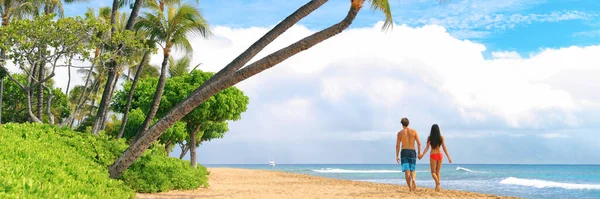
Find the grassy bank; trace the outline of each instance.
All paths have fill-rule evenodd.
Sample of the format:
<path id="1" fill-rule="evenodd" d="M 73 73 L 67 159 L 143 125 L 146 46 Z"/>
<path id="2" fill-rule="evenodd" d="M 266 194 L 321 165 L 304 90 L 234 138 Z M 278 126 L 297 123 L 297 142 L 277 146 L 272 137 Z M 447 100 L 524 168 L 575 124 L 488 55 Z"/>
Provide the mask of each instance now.
<path id="1" fill-rule="evenodd" d="M 196 169 L 189 166 L 188 162 L 166 156 L 163 148 L 159 147 L 155 150 L 149 150 L 119 179 L 110 179 L 108 173 L 108 167 L 127 147 L 123 140 L 115 141 L 106 136 L 97 136 L 48 125 L 32 124 L 5 124 L 0 126 L 0 178 L 0 198 L 133 198 L 136 192 L 155 192 L 179 189 L 185 190 L 194 189 L 207 184 L 207 172 L 205 168 L 200 166 Z"/>

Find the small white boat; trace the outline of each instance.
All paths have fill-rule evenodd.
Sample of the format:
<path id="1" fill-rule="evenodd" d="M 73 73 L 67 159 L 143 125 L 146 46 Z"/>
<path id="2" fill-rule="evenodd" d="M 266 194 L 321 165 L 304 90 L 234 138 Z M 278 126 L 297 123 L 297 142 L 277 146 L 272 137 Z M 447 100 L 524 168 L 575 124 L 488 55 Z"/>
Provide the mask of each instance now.
<path id="1" fill-rule="evenodd" d="M 269 161 L 269 164 L 271 167 L 275 167 L 275 162 L 273 161 Z"/>

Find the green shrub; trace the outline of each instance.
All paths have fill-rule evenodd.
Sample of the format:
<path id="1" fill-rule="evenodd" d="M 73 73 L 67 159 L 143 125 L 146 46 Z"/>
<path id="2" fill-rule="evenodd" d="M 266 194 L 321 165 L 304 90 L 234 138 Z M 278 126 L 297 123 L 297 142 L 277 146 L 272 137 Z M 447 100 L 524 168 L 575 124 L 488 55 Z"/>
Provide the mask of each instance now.
<path id="1" fill-rule="evenodd" d="M 55 126 L 35 124 L 5 124 L 0 126 L 0 166 L 0 198 L 131 198 L 135 196 L 134 191 L 141 192 L 153 192 L 180 189 L 186 190 L 195 189 L 201 186 L 207 186 L 206 169 L 200 166 L 196 169 L 189 166 L 188 162 L 166 156 L 163 147 L 158 145 L 147 151 L 125 173 L 119 180 L 109 179 L 108 168 L 113 162 L 127 147 L 123 139 L 115 141 L 104 135 L 97 136 L 73 131 L 67 128 L 60 128 Z"/>
<path id="2" fill-rule="evenodd" d="M 0 198 L 132 198 L 136 195 L 133 190 L 126 186 L 122 181 L 110 179 L 105 164 L 97 164 L 101 162 L 108 162 L 106 152 L 95 153 L 103 143 L 97 140 L 103 139 L 84 135 L 68 130 L 49 126 L 33 124 L 5 124 L 0 127 L 0 164 L 2 168 L 0 172 Z M 119 148 L 115 145 L 109 147 Z"/>
<path id="3" fill-rule="evenodd" d="M 180 160 L 163 155 L 164 153 L 164 147 L 156 147 L 148 152 L 153 155 L 144 155 L 138 160 L 126 171 L 122 177 L 122 179 L 134 189 L 140 192 L 151 192 L 151 193 L 177 189 L 182 190 L 186 190 L 195 189 L 201 186 L 208 186 L 207 181 L 207 171 L 205 167 L 198 165 L 198 168 L 194 169 L 189 165 L 189 161 Z"/>

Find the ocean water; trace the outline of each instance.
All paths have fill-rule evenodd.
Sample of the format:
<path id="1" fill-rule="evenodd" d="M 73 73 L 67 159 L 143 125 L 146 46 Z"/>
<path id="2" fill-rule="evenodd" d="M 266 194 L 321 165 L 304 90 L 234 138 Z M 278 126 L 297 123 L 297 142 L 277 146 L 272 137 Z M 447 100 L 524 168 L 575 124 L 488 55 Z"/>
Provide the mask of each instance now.
<path id="1" fill-rule="evenodd" d="M 441 170 L 441 185 L 443 189 L 449 189 L 483 193 L 506 196 L 512 196 L 526 198 L 542 198 L 546 199 L 557 198 L 600 198 L 600 165 L 472 165 L 450 164 L 444 163 Z M 397 164 L 344 164 L 330 165 L 320 164 L 278 165 L 274 167 L 265 164 L 263 165 L 205 165 L 209 167 L 225 167 L 283 171 L 292 173 L 305 174 L 330 178 L 393 184 L 405 185 L 404 174 L 400 171 L 401 167 Z M 416 169 L 417 175 L 416 186 L 433 188 L 435 185 L 431 177 L 429 164 L 418 164 Z"/>

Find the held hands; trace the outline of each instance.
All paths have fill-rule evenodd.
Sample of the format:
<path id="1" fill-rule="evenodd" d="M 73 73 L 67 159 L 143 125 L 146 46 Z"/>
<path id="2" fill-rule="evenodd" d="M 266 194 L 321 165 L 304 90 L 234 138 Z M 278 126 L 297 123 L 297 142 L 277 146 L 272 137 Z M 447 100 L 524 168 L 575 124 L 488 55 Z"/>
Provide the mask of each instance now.
<path id="1" fill-rule="evenodd" d="M 418 158 L 420 161 L 423 157 L 423 154 L 422 154 L 418 156 Z"/>

